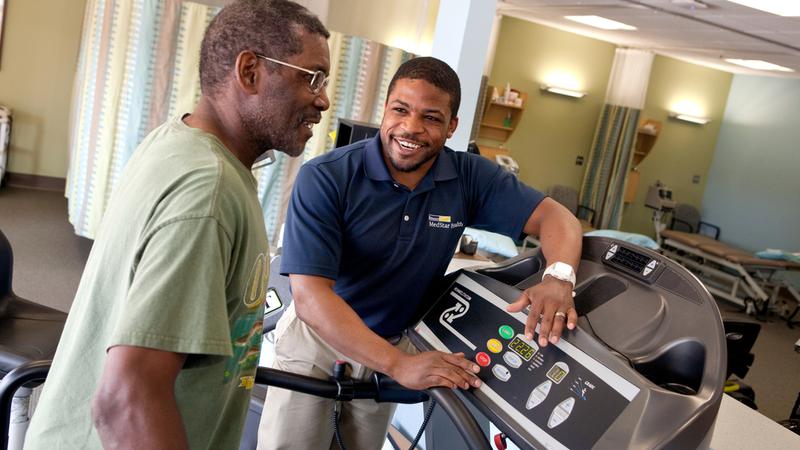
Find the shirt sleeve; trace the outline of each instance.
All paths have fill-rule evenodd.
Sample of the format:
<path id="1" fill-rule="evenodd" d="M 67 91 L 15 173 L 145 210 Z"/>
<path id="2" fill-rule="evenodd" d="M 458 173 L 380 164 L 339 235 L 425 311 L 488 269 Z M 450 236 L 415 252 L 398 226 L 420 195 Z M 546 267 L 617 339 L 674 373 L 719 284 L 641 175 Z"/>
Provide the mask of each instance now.
<path id="1" fill-rule="evenodd" d="M 341 252 L 342 233 L 341 224 L 340 201 L 336 185 L 317 165 L 305 164 L 299 171 L 293 189 L 286 218 L 280 271 L 282 275 L 295 274 L 314 275 L 336 280 L 338 275 Z"/>
<path id="2" fill-rule="evenodd" d="M 467 206 L 471 219 L 470 223 L 472 227 L 506 235 L 518 240 L 524 237 L 524 227 L 528 219 L 539 204 L 546 196 L 540 192 L 524 184 L 511 174 L 485 158 L 475 155 L 465 155 L 470 169 L 466 172 L 470 175 L 461 180 L 466 183 Z"/>
<path id="3" fill-rule="evenodd" d="M 215 219 L 208 217 L 175 220 L 159 227 L 141 245 L 131 275 L 132 279 L 119 320 L 114 330 L 109 346 L 124 345 L 137 346 L 181 353 L 228 356 L 232 354 L 226 296 L 226 278 L 230 264 L 231 240 Z"/>

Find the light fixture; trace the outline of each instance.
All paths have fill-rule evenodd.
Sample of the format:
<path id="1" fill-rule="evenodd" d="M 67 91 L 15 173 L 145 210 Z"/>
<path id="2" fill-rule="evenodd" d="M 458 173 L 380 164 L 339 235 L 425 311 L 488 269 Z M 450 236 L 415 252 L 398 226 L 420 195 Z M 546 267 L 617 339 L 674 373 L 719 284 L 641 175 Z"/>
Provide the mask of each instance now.
<path id="1" fill-rule="evenodd" d="M 636 30 L 636 27 L 619 22 L 599 16 L 593 15 L 573 15 L 569 16 L 564 16 L 565 19 L 602 29 L 609 30 Z"/>
<path id="2" fill-rule="evenodd" d="M 800 17 L 800 2 L 793 0 L 727 0 L 737 4 L 769 13 L 786 17 Z"/>
<path id="3" fill-rule="evenodd" d="M 669 117 L 678 120 L 688 122 L 695 124 L 704 125 L 711 121 L 710 119 L 705 117 L 695 116 L 687 114 L 673 112 L 669 114 Z"/>
<path id="4" fill-rule="evenodd" d="M 546 85 L 542 85 L 541 90 L 551 93 L 576 98 L 583 98 L 586 94 L 585 92 L 564 88 L 554 86 Z"/>
<path id="5" fill-rule="evenodd" d="M 790 68 L 785 67 L 765 61 L 761 60 L 735 59 L 733 58 L 725 58 L 725 61 L 730 63 L 749 68 L 759 70 L 766 70 L 788 72 L 794 72 L 794 70 Z"/>

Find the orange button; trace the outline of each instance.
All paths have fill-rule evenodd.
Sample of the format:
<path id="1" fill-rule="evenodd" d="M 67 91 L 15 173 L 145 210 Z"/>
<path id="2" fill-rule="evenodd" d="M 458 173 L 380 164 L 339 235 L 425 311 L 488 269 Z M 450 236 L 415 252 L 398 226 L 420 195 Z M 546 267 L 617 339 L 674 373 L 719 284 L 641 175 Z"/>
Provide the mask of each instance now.
<path id="1" fill-rule="evenodd" d="M 499 353 L 502 351 L 503 347 L 500 341 L 496 339 L 491 339 L 487 341 L 487 348 L 493 353 Z"/>
<path id="2" fill-rule="evenodd" d="M 482 367 L 486 367 L 491 363 L 491 359 L 489 355 L 484 352 L 480 352 L 476 354 L 475 360 L 478 365 Z"/>

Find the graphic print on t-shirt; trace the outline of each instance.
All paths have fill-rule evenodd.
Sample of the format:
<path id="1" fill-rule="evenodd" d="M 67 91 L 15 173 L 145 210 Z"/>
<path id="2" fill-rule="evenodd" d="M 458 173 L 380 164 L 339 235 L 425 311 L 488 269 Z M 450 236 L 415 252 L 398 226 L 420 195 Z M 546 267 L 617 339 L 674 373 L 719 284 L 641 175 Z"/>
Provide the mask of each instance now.
<path id="1" fill-rule="evenodd" d="M 265 303 L 268 265 L 265 254 L 261 253 L 256 259 L 248 277 L 242 297 L 242 304 L 248 311 L 237 319 L 231 329 L 232 350 L 233 354 L 227 361 L 224 376 L 225 383 L 240 375 L 238 386 L 247 389 L 252 389 L 259 358 L 263 331 L 263 314 L 259 306 Z"/>

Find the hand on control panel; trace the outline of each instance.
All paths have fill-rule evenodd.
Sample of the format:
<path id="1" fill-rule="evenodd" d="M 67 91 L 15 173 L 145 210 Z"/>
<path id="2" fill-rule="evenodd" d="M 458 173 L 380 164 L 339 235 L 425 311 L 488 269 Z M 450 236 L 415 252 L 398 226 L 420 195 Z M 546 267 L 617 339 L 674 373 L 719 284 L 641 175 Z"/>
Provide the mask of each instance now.
<path id="1" fill-rule="evenodd" d="M 524 291 L 516 301 L 507 307 L 508 312 L 519 312 L 530 304 L 530 310 L 525 327 L 525 334 L 528 339 L 532 339 L 537 321 L 541 318 L 541 326 L 539 336 L 539 346 L 544 347 L 549 343 L 557 343 L 563 331 L 565 324 L 567 328 L 571 330 L 575 328 L 577 321 L 577 314 L 572 296 L 572 284 L 546 275 L 542 282 Z"/>
<path id="2" fill-rule="evenodd" d="M 414 355 L 406 354 L 399 360 L 388 374 L 399 383 L 408 389 L 422 390 L 434 387 L 442 387 L 467 389 L 480 386 L 481 382 L 475 374 L 479 372 L 479 367 L 475 362 L 466 360 L 463 353 L 452 354 L 436 351 L 429 351 Z"/>

